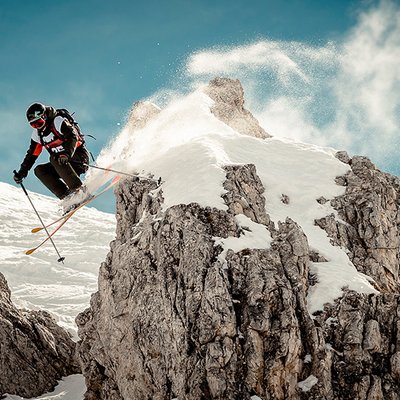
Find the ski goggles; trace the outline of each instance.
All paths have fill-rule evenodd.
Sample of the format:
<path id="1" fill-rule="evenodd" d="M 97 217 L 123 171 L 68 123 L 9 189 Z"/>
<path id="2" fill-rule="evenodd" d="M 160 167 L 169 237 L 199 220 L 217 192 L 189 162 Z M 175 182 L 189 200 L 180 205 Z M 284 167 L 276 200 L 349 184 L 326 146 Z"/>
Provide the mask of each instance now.
<path id="1" fill-rule="evenodd" d="M 30 121 L 29 120 L 29 125 L 30 124 L 32 128 L 37 129 L 38 129 L 42 128 L 45 124 L 46 122 L 44 118 L 43 117 L 39 117 L 34 119 Z"/>

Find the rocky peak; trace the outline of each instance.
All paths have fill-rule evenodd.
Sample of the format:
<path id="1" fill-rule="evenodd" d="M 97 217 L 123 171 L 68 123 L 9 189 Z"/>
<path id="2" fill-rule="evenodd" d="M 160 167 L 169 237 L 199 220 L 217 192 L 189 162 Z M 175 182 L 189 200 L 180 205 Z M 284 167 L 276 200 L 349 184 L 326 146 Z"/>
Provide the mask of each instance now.
<path id="1" fill-rule="evenodd" d="M 260 138 L 266 138 L 271 137 L 259 124 L 257 120 L 249 111 L 244 108 L 245 99 L 244 98 L 244 92 L 240 81 L 227 78 L 214 78 L 203 91 L 215 102 L 210 111 L 219 119 L 238 132 L 243 134 Z"/>
<path id="2" fill-rule="evenodd" d="M 71 374 L 80 373 L 80 369 L 75 358 L 75 344 L 69 334 L 57 324 L 50 314 L 44 311 L 29 311 L 16 308 L 11 300 L 11 292 L 4 277 L 0 272 L 0 342 L 1 346 L 0 359 L 0 397 L 6 393 L 28 398 L 35 397 L 54 389 L 60 379 Z"/>

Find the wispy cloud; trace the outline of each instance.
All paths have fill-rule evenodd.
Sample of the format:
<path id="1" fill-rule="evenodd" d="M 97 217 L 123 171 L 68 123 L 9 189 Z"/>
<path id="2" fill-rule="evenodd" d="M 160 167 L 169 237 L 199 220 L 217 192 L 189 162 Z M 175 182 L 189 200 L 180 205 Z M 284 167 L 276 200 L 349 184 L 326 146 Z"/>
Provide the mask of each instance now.
<path id="1" fill-rule="evenodd" d="M 334 87 L 338 101 L 336 126 L 339 137 L 346 136 L 346 131 L 352 135 L 351 139 L 361 151 L 367 151 L 371 145 L 375 148 L 371 152 L 378 158 L 385 157 L 386 151 L 398 151 L 398 149 L 390 149 L 391 144 L 398 139 L 400 129 L 400 7 L 394 3 L 382 2 L 380 7 L 360 15 L 358 25 L 351 31 L 342 45 L 341 58 L 336 83 Z M 370 140 L 371 144 L 366 143 L 366 136 Z"/>
<path id="2" fill-rule="evenodd" d="M 383 1 L 378 5 L 360 12 L 356 25 L 339 40 L 333 41 L 320 46 L 312 46 L 297 42 L 281 42 L 266 40 L 237 47 L 207 50 L 193 54 L 188 60 L 186 68 L 188 76 L 194 80 L 205 80 L 217 75 L 227 76 L 240 79 L 245 88 L 247 105 L 255 113 L 265 129 L 275 136 L 283 136 L 347 150 L 352 153 L 368 155 L 381 166 L 390 168 L 397 163 L 400 122 L 400 7 L 398 3 Z"/>

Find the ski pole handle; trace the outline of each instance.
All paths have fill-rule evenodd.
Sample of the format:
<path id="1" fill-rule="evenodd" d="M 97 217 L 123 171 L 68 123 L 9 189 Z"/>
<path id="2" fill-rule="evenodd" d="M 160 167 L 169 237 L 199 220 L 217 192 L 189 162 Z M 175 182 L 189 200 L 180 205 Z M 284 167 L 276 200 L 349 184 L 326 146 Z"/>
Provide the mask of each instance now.
<path id="1" fill-rule="evenodd" d="M 22 182 L 22 179 L 21 182 L 17 183 L 20 185 L 24 192 L 27 197 L 29 197 L 27 192 Z M 16 170 L 13 171 L 14 175 L 18 174 Z"/>

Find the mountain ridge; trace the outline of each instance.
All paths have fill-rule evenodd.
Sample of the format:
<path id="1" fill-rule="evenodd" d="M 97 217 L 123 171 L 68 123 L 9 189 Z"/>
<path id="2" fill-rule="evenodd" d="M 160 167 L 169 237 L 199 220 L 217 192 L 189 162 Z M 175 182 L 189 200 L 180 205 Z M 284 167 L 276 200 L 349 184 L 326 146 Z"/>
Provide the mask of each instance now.
<path id="1" fill-rule="evenodd" d="M 397 331 L 399 299 L 394 267 L 398 259 L 399 192 L 396 178 L 383 173 L 364 157 L 350 157 L 344 152 L 267 137 L 260 138 L 237 132 L 228 124 L 230 115 L 236 115 L 232 107 L 243 108 L 244 98 L 223 104 L 218 110 L 228 110 L 223 121 L 212 112 L 216 101 L 225 101 L 224 95 L 211 100 L 202 91 L 178 100 L 170 108 L 153 112 L 143 125 L 131 120 L 122 135 L 127 164 L 153 173 L 155 178 L 136 182 L 126 179 L 117 189 L 117 236 L 100 270 L 99 289 L 91 300 L 91 306 L 77 317 L 79 340 L 78 351 L 88 390 L 84 399 L 228 399 L 232 398 L 317 399 L 396 399 L 400 389 L 398 378 L 400 351 Z M 392 267 L 385 269 L 386 255 L 378 245 L 386 237 L 392 249 Z M 237 86 L 239 82 L 224 78 L 216 85 Z M 122 149 L 118 137 L 111 150 Z M 135 144 L 137 151 L 130 154 L 128 143 Z"/>

